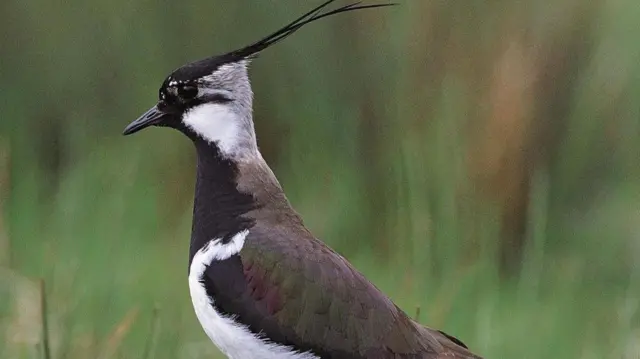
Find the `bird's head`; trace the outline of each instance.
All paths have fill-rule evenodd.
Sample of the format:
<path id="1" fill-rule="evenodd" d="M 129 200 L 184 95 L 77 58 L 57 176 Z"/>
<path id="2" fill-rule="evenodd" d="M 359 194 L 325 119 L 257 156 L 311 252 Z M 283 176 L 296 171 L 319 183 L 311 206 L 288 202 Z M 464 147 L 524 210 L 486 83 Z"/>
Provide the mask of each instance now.
<path id="1" fill-rule="evenodd" d="M 225 61 L 224 57 L 214 57 L 188 64 L 176 70 L 166 78 L 159 90 L 158 103 L 129 125 L 124 131 L 125 135 L 131 134 L 150 126 L 163 126 L 177 129 L 194 140 L 203 140 L 216 145 L 221 153 L 229 156 L 253 154 L 257 151 L 252 119 L 252 94 L 247 70 L 248 60 Z"/>
<path id="2" fill-rule="evenodd" d="M 125 128 L 124 134 L 129 135 L 150 126 L 163 126 L 178 129 L 193 140 L 203 140 L 216 146 L 220 154 L 226 157 L 233 158 L 252 156 L 258 153 L 252 117 L 252 92 L 248 75 L 248 65 L 250 60 L 263 50 L 287 37 L 309 23 L 325 17 L 348 11 L 393 5 L 385 4 L 361 5 L 357 3 L 326 11 L 322 11 L 335 0 L 329 0 L 282 28 L 257 42 L 222 55 L 208 58 L 185 65 L 172 72 L 165 80 L 159 90 L 158 103 Z"/>

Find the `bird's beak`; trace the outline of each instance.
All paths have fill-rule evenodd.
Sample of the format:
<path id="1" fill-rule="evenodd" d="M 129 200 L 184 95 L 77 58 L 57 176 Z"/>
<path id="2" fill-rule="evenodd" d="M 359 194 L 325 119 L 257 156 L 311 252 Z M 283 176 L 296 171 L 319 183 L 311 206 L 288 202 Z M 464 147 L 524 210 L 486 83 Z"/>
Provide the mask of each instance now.
<path id="1" fill-rule="evenodd" d="M 137 119 L 129 124 L 123 131 L 123 135 L 129 135 L 139 131 L 145 128 L 153 125 L 157 125 L 168 119 L 172 115 L 159 109 L 157 105 L 151 108 Z"/>

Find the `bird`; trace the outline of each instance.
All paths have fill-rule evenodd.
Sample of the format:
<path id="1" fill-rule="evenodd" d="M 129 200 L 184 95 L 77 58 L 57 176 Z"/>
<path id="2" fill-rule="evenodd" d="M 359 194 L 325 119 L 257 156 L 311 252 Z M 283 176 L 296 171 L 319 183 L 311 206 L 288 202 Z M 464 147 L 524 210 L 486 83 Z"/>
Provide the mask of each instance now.
<path id="1" fill-rule="evenodd" d="M 232 359 L 446 359 L 481 359 L 455 337 L 419 324 L 404 312 L 342 256 L 313 235 L 288 200 L 274 173 L 263 158 L 258 148 L 253 117 L 253 94 L 248 71 L 249 64 L 259 53 L 293 34 L 307 24 L 336 14 L 393 5 L 353 3 L 331 9 L 335 0 L 328 0 L 268 36 L 239 49 L 186 64 L 170 73 L 160 87 L 157 104 L 127 126 L 122 134 L 129 135 L 151 126 L 174 128 L 185 135 L 194 144 L 196 155 L 196 180 L 189 254 L 188 283 L 194 311 L 205 333 L 224 355 Z"/>

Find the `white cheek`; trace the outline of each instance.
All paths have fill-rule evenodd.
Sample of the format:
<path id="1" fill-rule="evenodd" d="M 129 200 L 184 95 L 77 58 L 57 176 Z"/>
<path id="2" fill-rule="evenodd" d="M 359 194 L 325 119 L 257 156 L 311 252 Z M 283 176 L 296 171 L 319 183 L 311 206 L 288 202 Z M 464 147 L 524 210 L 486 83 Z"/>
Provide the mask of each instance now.
<path id="1" fill-rule="evenodd" d="M 183 117 L 183 123 L 201 137 L 209 142 L 215 142 L 222 153 L 233 153 L 237 147 L 240 140 L 239 116 L 231 110 L 228 106 L 220 104 L 203 104 L 188 111 Z"/>

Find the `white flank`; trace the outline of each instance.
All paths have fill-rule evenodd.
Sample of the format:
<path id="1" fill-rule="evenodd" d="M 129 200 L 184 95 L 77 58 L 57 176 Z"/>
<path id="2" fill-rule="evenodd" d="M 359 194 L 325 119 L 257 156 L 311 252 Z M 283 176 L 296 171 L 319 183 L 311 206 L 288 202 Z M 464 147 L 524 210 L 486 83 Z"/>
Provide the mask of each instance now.
<path id="1" fill-rule="evenodd" d="M 205 332 L 213 342 L 229 359 L 320 359 L 311 353 L 299 353 L 289 347 L 272 343 L 255 335 L 244 325 L 235 321 L 233 317 L 229 317 L 218 313 L 215 309 L 213 301 L 207 294 L 204 285 L 201 281 L 207 267 L 212 261 L 225 260 L 240 252 L 244 244 L 245 239 L 250 231 L 246 230 L 236 234 L 228 243 L 223 244 L 221 239 L 214 239 L 197 252 L 192 261 L 189 274 L 189 282 L 190 292 L 195 312 Z"/>
<path id="2" fill-rule="evenodd" d="M 183 123 L 204 139 L 217 145 L 221 152 L 225 154 L 233 154 L 242 140 L 243 135 L 240 131 L 240 120 L 235 112 L 234 113 L 229 105 L 213 103 L 207 103 L 195 107 L 186 112 L 183 117 Z"/>

